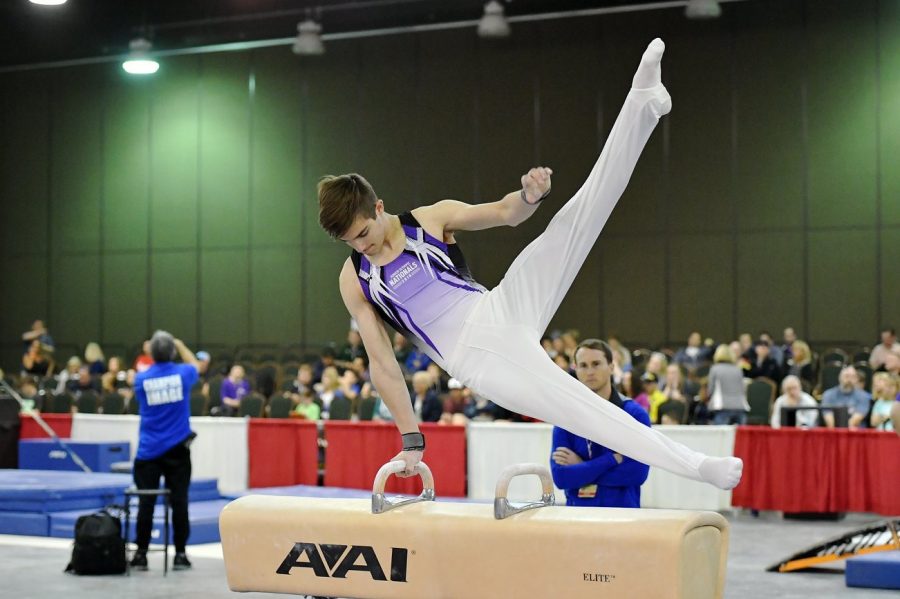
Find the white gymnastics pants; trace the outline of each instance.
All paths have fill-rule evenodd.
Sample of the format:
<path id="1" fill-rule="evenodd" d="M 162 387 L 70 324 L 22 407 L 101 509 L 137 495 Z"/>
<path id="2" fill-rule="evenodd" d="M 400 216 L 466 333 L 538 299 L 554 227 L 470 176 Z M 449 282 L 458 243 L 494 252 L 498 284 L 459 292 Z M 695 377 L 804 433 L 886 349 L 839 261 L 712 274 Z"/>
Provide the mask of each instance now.
<path id="1" fill-rule="evenodd" d="M 696 480 L 702 480 L 697 468 L 706 456 L 692 450 L 641 424 L 626 412 L 604 400 L 561 369 L 548 356 L 539 341 L 622 194 L 645 145 L 661 117 L 671 106 L 667 90 L 660 84 L 650 89 L 630 91 L 598 160 L 581 189 L 557 212 L 544 233 L 527 246 L 512 264 L 501 283 L 479 300 L 467 317 L 448 364 L 448 370 L 478 394 L 510 410 L 554 424 L 636 460 Z"/>

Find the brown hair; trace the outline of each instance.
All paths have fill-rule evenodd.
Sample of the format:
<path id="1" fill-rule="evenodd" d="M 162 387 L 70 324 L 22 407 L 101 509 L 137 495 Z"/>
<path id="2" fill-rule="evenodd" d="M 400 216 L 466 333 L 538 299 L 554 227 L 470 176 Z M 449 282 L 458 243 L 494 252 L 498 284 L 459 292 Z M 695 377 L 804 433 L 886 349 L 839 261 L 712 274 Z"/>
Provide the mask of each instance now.
<path id="1" fill-rule="evenodd" d="M 584 348 L 602 351 L 609 365 L 612 366 L 613 362 L 612 351 L 609 345 L 604 341 L 597 339 L 587 339 L 578 344 L 572 358 L 577 357 L 578 350 Z"/>
<path id="2" fill-rule="evenodd" d="M 333 238 L 337 238 L 350 228 L 358 216 L 369 218 L 375 218 L 375 205 L 378 200 L 374 190 L 367 180 L 358 174 L 352 173 L 338 176 L 327 175 L 320 180 L 317 187 L 319 206 L 319 225 Z"/>

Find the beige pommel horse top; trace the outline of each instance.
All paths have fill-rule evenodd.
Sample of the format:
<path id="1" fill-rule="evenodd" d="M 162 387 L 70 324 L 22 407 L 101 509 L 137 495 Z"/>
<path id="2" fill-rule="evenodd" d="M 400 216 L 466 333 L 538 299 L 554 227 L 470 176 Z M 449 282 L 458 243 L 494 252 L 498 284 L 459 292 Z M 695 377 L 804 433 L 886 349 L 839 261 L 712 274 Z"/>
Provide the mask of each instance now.
<path id="1" fill-rule="evenodd" d="M 383 497 L 385 478 L 403 468 L 402 461 L 385 464 L 376 477 L 371 504 L 363 499 L 331 499 L 247 495 L 225 506 L 219 521 L 229 587 L 235 591 L 259 591 L 335 597 L 376 599 L 573 598 L 674 599 L 710 599 L 723 597 L 728 541 L 728 522 L 718 513 L 670 510 L 572 507 L 554 506 L 549 470 L 539 465 L 510 466 L 501 476 L 494 505 L 434 501 L 433 478 L 424 463 L 418 470 L 426 486 L 420 497 L 397 502 Z M 504 498 L 511 476 L 536 473 L 542 480 L 542 501 L 524 505 L 512 505 Z"/>

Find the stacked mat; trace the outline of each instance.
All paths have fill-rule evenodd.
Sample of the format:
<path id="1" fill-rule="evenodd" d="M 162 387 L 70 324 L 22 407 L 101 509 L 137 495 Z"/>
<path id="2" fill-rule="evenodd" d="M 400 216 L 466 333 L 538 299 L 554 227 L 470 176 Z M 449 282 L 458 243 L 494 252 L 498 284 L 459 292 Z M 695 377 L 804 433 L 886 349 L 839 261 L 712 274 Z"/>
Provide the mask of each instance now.
<path id="1" fill-rule="evenodd" d="M 91 513 L 111 504 L 124 504 L 124 490 L 134 485 L 129 474 L 86 473 L 51 470 L 0 470 L 0 534 L 8 534 L 70 538 L 74 537 L 74 524 L 79 516 Z M 222 499 L 215 479 L 193 479 L 189 490 L 191 534 L 189 545 L 219 541 L 218 515 L 228 501 Z M 162 542 L 164 516 L 160 500 L 154 516 L 153 542 Z M 137 513 L 136 506 L 131 509 L 132 539 Z"/>

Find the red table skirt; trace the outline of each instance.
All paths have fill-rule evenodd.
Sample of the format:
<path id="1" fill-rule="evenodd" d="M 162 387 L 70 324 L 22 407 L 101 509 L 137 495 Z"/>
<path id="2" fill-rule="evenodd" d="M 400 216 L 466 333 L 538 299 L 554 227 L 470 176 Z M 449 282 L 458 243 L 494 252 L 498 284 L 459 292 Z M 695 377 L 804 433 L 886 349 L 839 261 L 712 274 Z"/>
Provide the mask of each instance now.
<path id="1" fill-rule="evenodd" d="M 325 436 L 327 442 L 324 486 L 366 489 L 371 489 L 378 469 L 396 455 L 401 449 L 401 439 L 394 424 L 387 423 L 327 421 L 325 425 Z M 464 426 L 446 426 L 426 423 L 419 426 L 426 439 L 427 447 L 424 460 L 432 471 L 435 481 L 435 491 L 438 496 L 453 497 L 462 497 L 466 495 L 466 439 Z M 393 493 L 418 494 L 423 489 L 419 477 L 399 478 L 391 475 L 386 486 L 386 491 Z"/>
<path id="2" fill-rule="evenodd" d="M 317 442 L 318 432 L 316 423 L 306 420 L 251 418 L 248 431 L 249 475 L 248 480 L 250 488 L 302 485 L 316 485 L 318 476 L 318 447 Z"/>
<path id="3" fill-rule="evenodd" d="M 738 427 L 735 442 L 734 455 L 744 460 L 744 472 L 741 484 L 733 491 L 732 504 L 739 507 L 790 512 L 871 512 L 891 516 L 900 515 L 900 436 L 892 432 L 838 429 L 774 429 L 758 426 Z"/>
<path id="4" fill-rule="evenodd" d="M 60 438 L 69 438 L 71 435 L 72 423 L 72 414 L 42 414 L 41 417 Z M 49 437 L 36 421 L 29 415 L 20 415 L 20 420 L 21 424 L 20 435 L 20 439 L 43 438 Z"/>

